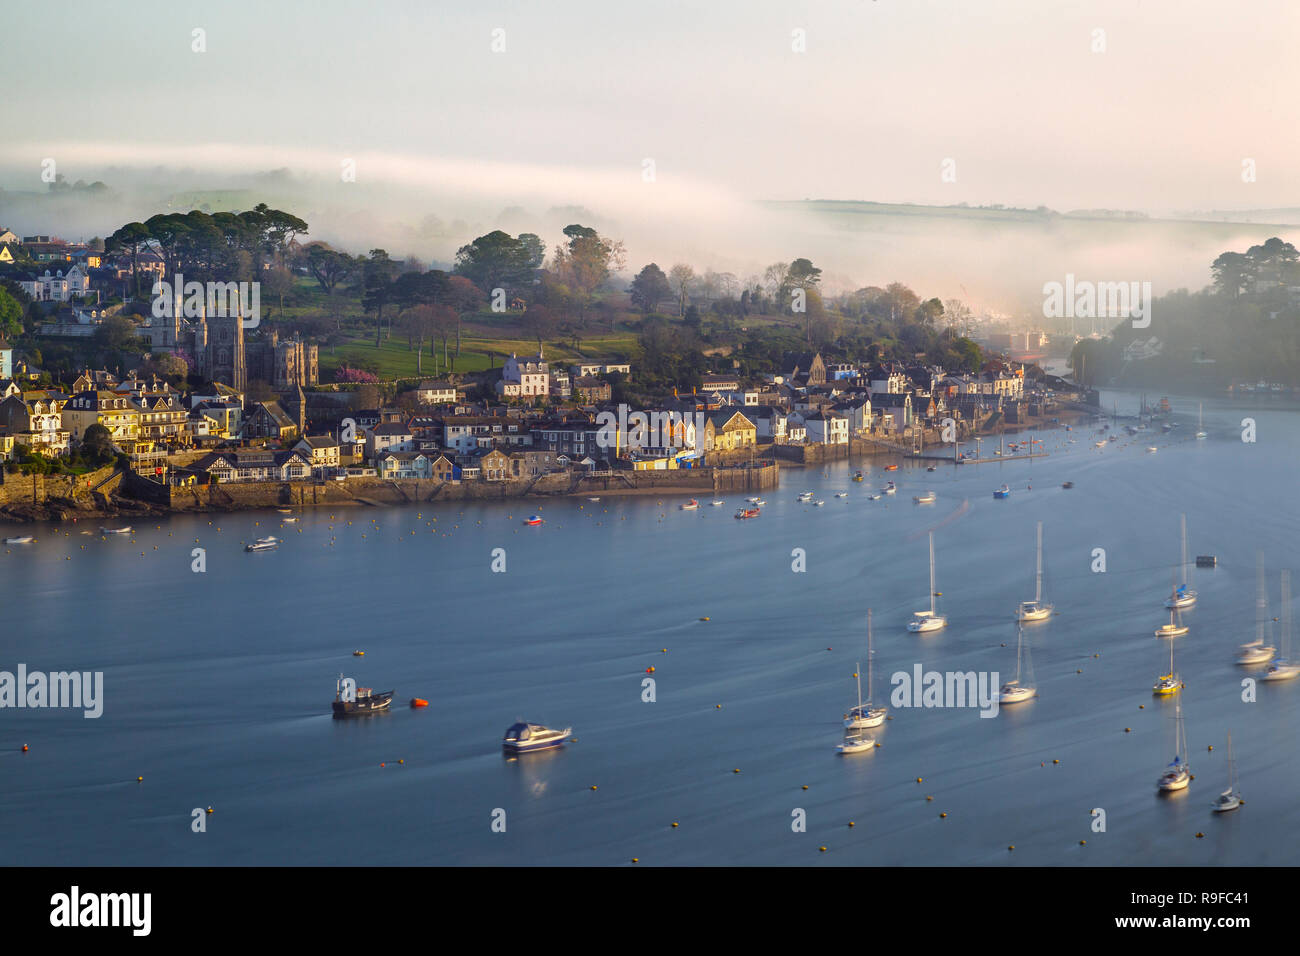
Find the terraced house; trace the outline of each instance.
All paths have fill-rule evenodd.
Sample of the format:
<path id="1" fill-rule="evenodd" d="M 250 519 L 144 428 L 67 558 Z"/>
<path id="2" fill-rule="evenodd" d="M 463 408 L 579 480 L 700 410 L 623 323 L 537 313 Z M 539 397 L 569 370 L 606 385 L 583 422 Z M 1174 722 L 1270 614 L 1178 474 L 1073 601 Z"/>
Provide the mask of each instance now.
<path id="1" fill-rule="evenodd" d="M 63 425 L 62 410 L 69 398 L 60 392 L 40 391 L 7 396 L 0 404 L 0 431 L 7 435 L 14 446 L 22 445 L 46 457 L 56 457 L 68 454 L 70 446 L 68 430 Z"/>
<path id="2" fill-rule="evenodd" d="M 757 432 L 755 424 L 742 413 L 728 409 L 724 409 L 713 413 L 706 422 L 705 430 L 706 434 L 705 450 L 722 451 L 734 451 L 755 447 L 757 443 Z"/>
<path id="3" fill-rule="evenodd" d="M 203 456 L 188 467 L 190 471 L 204 473 L 217 483 L 300 480 L 309 477 L 311 473 L 311 462 L 301 453 L 295 450 L 283 451 L 241 450 L 237 452 L 216 452 Z"/>
<path id="4" fill-rule="evenodd" d="M 105 389 L 79 391 L 71 396 L 62 409 L 62 422 L 74 443 L 83 440 L 85 429 L 94 424 L 102 425 L 108 430 L 113 441 L 119 445 L 124 441 L 134 441 L 140 438 L 141 410 L 128 393 Z"/>

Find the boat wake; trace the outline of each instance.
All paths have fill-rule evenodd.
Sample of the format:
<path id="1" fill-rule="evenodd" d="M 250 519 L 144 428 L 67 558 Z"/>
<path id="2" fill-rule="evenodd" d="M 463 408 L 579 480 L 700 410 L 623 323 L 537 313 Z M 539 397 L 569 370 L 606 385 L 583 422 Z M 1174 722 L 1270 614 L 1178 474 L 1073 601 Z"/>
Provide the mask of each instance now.
<path id="1" fill-rule="evenodd" d="M 907 536 L 905 541 L 913 541 L 949 524 L 967 514 L 970 509 L 970 499 L 964 499 L 960 505 L 952 512 L 934 525 L 921 529 Z"/>

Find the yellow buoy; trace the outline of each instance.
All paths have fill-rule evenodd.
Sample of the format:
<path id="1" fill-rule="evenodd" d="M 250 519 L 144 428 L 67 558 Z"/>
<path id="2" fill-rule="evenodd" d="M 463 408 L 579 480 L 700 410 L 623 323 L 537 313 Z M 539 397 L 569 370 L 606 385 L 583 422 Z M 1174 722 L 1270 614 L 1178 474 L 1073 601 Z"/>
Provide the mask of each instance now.
<path id="1" fill-rule="evenodd" d="M 677 823 L 679 822 L 676 821 L 672 822 L 671 827 L 676 828 L 680 825 Z"/>

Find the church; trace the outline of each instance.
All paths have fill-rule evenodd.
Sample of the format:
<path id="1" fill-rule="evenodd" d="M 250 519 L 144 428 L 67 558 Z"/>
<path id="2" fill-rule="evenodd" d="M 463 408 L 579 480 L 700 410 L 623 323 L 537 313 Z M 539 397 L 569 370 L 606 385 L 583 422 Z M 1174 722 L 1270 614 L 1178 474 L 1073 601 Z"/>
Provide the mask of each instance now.
<path id="1" fill-rule="evenodd" d="M 194 373 L 210 381 L 225 383 L 242 394 L 250 381 L 264 381 L 277 391 L 283 392 L 312 387 L 319 382 L 318 346 L 304 342 L 297 337 L 280 341 L 278 332 L 263 326 L 252 339 L 246 339 L 242 316 L 207 316 L 205 309 L 197 318 L 187 319 L 173 310 L 171 315 L 152 317 L 146 330 L 152 352 L 177 352 L 187 357 Z"/>

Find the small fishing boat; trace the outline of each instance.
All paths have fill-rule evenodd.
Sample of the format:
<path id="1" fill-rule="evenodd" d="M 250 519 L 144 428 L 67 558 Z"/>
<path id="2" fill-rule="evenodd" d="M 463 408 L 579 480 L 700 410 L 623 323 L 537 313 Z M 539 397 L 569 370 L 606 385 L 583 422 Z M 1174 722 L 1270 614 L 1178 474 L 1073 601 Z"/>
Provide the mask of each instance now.
<path id="1" fill-rule="evenodd" d="M 1027 675 L 1030 670 L 1030 665 L 1028 659 L 1028 651 L 1024 648 L 1023 635 L 1023 628 L 1018 625 L 1017 661 L 1015 678 L 1003 684 L 999 692 L 999 704 L 1011 704 L 1025 701 L 1036 696 L 1036 688 L 1031 680 Z M 1022 672 L 1022 658 L 1024 663 Z"/>
<path id="2" fill-rule="evenodd" d="M 848 498 L 848 492 L 839 492 L 834 494 L 836 498 Z"/>
<path id="3" fill-rule="evenodd" d="M 679 506 L 681 510 L 696 510 L 699 508 L 699 504 L 698 500 L 692 498 L 686 503 Z"/>
<path id="4" fill-rule="evenodd" d="M 4 540 L 5 545 L 23 545 L 33 543 L 35 539 L 34 536 L 28 535 L 9 537 Z"/>
<path id="5" fill-rule="evenodd" d="M 343 675 L 340 674 L 336 687 L 336 697 L 332 704 L 333 715 L 336 719 L 340 718 L 364 716 L 387 711 L 391 704 L 394 691 L 376 693 L 370 688 L 356 688 L 352 699 L 343 699 Z"/>
<path id="6" fill-rule="evenodd" d="M 590 502 L 599 502 L 601 499 L 597 495 L 593 497 L 589 497 L 586 499 Z"/>
<path id="7" fill-rule="evenodd" d="M 922 495 L 914 496 L 914 502 L 917 504 L 931 504 L 935 502 L 937 498 L 936 494 L 932 491 L 925 491 Z"/>
<path id="8" fill-rule="evenodd" d="M 544 519 L 539 516 L 534 514 L 524 519 L 522 523 L 528 526 L 539 526 L 544 523 Z"/>
<path id="9" fill-rule="evenodd" d="M 893 481 L 889 481 L 885 487 L 881 489 L 881 492 L 886 495 L 892 495 L 896 494 L 896 487 Z"/>
<path id="10" fill-rule="evenodd" d="M 993 492 L 993 497 L 996 499 L 1004 499 L 1009 498 L 1010 492 L 1009 485 L 1004 484 Z"/>
<path id="11" fill-rule="evenodd" d="M 751 499 L 752 504 L 760 508 L 766 505 L 765 499 L 760 498 Z"/>
<path id="12" fill-rule="evenodd" d="M 1074 487 L 1074 483 L 1071 481 L 1067 481 L 1062 484 L 1062 489 L 1071 489 Z"/>
<path id="13" fill-rule="evenodd" d="M 299 520 L 298 517 L 284 517 L 282 520 L 283 523 L 295 523 Z"/>
<path id="14" fill-rule="evenodd" d="M 937 471 L 937 467 L 933 465 L 927 467 L 927 472 L 935 472 Z"/>
<path id="15" fill-rule="evenodd" d="M 881 494 L 872 494 L 868 495 L 868 499 L 873 501 L 881 499 Z"/>
<path id="16" fill-rule="evenodd" d="M 1231 752 L 1231 736 L 1230 731 L 1227 736 L 1227 747 L 1229 771 L 1229 787 L 1221 793 L 1211 807 L 1214 812 L 1224 812 L 1234 810 L 1240 807 L 1245 802 L 1236 788 L 1235 780 L 1234 765 Z"/>
<path id="17" fill-rule="evenodd" d="M 1175 753 L 1173 761 L 1169 764 L 1158 780 L 1158 790 L 1168 792 L 1186 789 L 1190 781 L 1190 770 L 1186 758 L 1187 751 L 1184 725 L 1181 710 L 1181 697 L 1176 705 L 1175 726 Z"/>
<path id="18" fill-rule="evenodd" d="M 864 474 L 860 471 L 856 471 L 853 476 L 852 480 L 856 482 L 861 482 L 865 480 Z"/>
<path id="19" fill-rule="evenodd" d="M 759 508 L 743 508 L 736 511 L 734 515 L 735 519 L 748 519 L 760 517 L 761 512 Z"/>
<path id="20" fill-rule="evenodd" d="M 276 511 L 281 514 L 292 514 L 292 509 L 287 507 L 276 508 Z"/>
<path id="21" fill-rule="evenodd" d="M 749 503 L 754 504 L 758 504 L 761 499 L 755 495 L 754 497 L 750 497 L 746 499 Z"/>
<path id="22" fill-rule="evenodd" d="M 1105 440 L 1094 442 L 1094 448 L 1100 448 L 1105 446 L 1106 442 Z"/>
<path id="23" fill-rule="evenodd" d="M 819 499 L 811 502 L 814 507 L 822 507 L 825 503 L 823 499 Z"/>
<path id="24" fill-rule="evenodd" d="M 571 736 L 571 728 L 556 730 L 540 725 L 520 721 L 511 725 L 503 735 L 503 750 L 514 754 L 534 752 L 559 747 Z"/>
<path id="25" fill-rule="evenodd" d="M 716 507 L 722 506 L 726 503 L 721 499 L 715 499 L 710 502 L 711 506 Z"/>
<path id="26" fill-rule="evenodd" d="M 811 491 L 806 491 L 799 494 L 797 498 L 798 502 L 805 502 L 812 501 L 814 497 L 814 493 Z"/>
<path id="27" fill-rule="evenodd" d="M 912 621 L 908 623 L 907 628 L 910 633 L 930 633 L 944 628 L 947 622 L 945 617 L 937 613 L 936 597 L 940 595 L 935 589 L 935 569 L 933 532 L 929 533 L 930 569 L 930 610 L 914 612 Z"/>
<path id="28" fill-rule="evenodd" d="M 276 550 L 280 543 L 279 539 L 273 536 L 257 538 L 254 542 L 245 546 L 245 552 L 259 552 Z"/>
<path id="29" fill-rule="evenodd" d="M 100 529 L 101 534 L 110 535 L 128 535 L 133 532 L 133 528 L 130 526 L 126 526 L 114 529 L 110 528 L 106 528 L 101 526 Z"/>
<path id="30" fill-rule="evenodd" d="M 1156 453 L 1158 449 L 1154 446 L 1149 446 L 1145 449 L 1147 453 Z"/>

